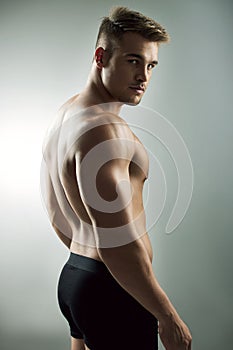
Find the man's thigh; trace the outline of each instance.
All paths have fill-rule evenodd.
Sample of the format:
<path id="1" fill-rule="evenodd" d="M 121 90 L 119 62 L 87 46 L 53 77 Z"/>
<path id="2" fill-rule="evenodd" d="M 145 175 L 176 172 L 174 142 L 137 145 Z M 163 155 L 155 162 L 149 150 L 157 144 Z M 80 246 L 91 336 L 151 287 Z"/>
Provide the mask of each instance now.
<path id="1" fill-rule="evenodd" d="M 84 316 L 83 331 L 85 341 L 91 350 L 131 350 L 154 350 L 158 349 L 158 327 L 157 320 L 146 310 L 124 291 L 116 291 L 105 285 L 105 289 L 101 288 L 102 294 L 101 296 L 100 293 L 94 294 L 88 298 L 89 302 L 86 306 L 86 316 Z M 98 288 L 95 288 L 96 293 Z"/>
<path id="2" fill-rule="evenodd" d="M 90 350 L 85 344 L 83 339 L 79 339 L 73 338 L 71 335 L 71 350 Z"/>

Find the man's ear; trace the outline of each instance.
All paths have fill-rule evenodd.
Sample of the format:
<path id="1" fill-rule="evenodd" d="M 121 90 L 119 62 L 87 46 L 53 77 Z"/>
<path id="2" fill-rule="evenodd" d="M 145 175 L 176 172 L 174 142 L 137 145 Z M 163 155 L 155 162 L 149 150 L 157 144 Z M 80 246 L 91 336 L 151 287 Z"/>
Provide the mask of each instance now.
<path id="1" fill-rule="evenodd" d="M 105 64 L 106 64 L 107 58 L 107 54 L 105 50 L 104 51 L 103 47 L 98 47 L 95 52 L 95 60 L 96 64 L 99 69 L 102 69 Z"/>

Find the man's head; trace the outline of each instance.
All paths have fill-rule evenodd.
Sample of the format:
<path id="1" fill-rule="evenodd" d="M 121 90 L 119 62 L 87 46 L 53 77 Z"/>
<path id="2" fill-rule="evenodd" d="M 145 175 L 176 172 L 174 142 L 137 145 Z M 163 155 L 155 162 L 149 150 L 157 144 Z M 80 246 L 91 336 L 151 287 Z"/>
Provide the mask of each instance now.
<path id="1" fill-rule="evenodd" d="M 103 86 L 112 100 L 135 105 L 139 103 L 148 85 L 151 76 L 152 70 L 158 63 L 158 47 L 161 42 L 167 42 L 169 39 L 169 35 L 162 26 L 153 20 L 137 12 L 128 9 L 124 7 L 117 7 L 111 13 L 109 17 L 105 17 L 101 23 L 97 39 L 95 55 L 95 63 L 100 75 Z"/>
<path id="2" fill-rule="evenodd" d="M 100 26 L 97 38 L 96 44 L 96 48 L 103 47 L 111 55 L 113 52 L 114 48 L 118 46 L 124 34 L 124 33 L 131 32 L 137 33 L 147 40 L 159 43 L 169 41 L 169 35 L 163 27 L 159 23 L 148 17 L 138 12 L 130 10 L 125 7 L 115 7 L 110 13 L 109 17 L 104 17 Z"/>

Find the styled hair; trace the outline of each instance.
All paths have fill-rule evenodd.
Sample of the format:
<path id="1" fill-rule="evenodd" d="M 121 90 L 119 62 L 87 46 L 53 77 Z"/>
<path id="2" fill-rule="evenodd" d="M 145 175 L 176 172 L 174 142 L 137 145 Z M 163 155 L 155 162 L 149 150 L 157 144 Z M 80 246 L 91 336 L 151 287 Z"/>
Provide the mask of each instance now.
<path id="1" fill-rule="evenodd" d="M 101 23 L 98 34 L 96 44 L 96 48 L 103 45 L 105 49 L 112 53 L 114 47 L 121 39 L 124 33 L 131 31 L 139 34 L 146 39 L 150 41 L 158 42 L 159 43 L 164 42 L 168 42 L 170 39 L 169 35 L 165 29 L 159 23 L 148 17 L 138 12 L 130 10 L 126 7 L 114 7 L 111 11 L 108 17 L 104 17 Z"/>

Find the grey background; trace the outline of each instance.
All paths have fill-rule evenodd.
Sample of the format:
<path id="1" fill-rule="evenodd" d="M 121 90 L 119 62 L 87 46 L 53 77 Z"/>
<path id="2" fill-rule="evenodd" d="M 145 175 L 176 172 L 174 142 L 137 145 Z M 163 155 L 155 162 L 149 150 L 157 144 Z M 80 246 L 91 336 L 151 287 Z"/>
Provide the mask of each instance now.
<path id="1" fill-rule="evenodd" d="M 56 285 L 59 272 L 68 255 L 68 251 L 58 240 L 52 230 L 41 202 L 39 180 L 42 140 L 47 127 L 60 105 L 83 87 L 90 67 L 98 25 L 102 16 L 107 15 L 109 8 L 114 5 L 125 5 L 142 12 L 156 19 L 168 29 L 172 38 L 171 44 L 162 47 L 159 54 L 160 64 L 152 80 L 142 104 L 158 111 L 172 123 L 183 137 L 189 150 L 193 164 L 195 180 L 192 201 L 184 220 L 171 235 L 166 235 L 164 229 L 173 207 L 177 188 L 177 178 L 173 165 L 165 151 L 158 150 L 166 165 L 168 192 L 164 213 L 150 233 L 155 253 L 154 270 L 161 284 L 192 331 L 195 349 L 202 350 L 228 349 L 232 347 L 232 298 L 233 292 L 232 269 L 232 196 L 233 192 L 232 139 L 233 128 L 232 115 L 232 63 L 233 59 L 232 38 L 232 1 L 200 0 L 117 1 L 65 1 L 45 0 L 39 1 L 0 1 L 0 73 L 1 79 L 0 102 L 1 122 L 0 137 L 1 175 L 0 232 L 1 236 L 0 257 L 1 288 L 0 293 L 0 328 L 1 350 L 17 349 L 22 350 L 69 349 L 69 337 L 68 328 L 58 308 L 56 301 Z"/>

